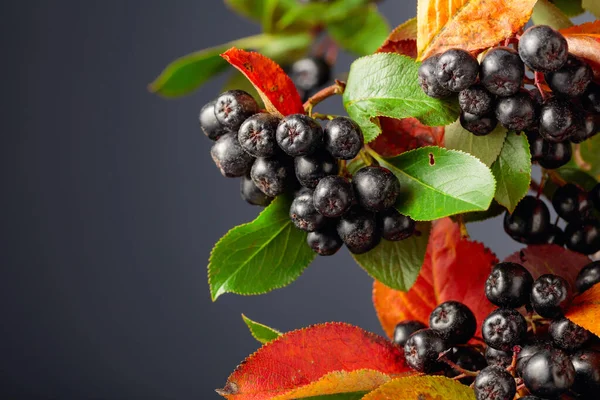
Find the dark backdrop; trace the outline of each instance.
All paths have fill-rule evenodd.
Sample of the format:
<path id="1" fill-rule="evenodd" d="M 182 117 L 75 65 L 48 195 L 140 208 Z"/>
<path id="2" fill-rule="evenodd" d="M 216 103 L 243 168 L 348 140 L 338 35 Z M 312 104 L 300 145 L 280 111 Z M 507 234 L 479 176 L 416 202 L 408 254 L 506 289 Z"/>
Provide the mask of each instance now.
<path id="1" fill-rule="evenodd" d="M 4 1 L 0 7 L 2 51 L 2 194 L 0 198 L 0 317 L 0 398 L 18 399 L 190 399 L 219 398 L 212 390 L 222 386 L 235 365 L 259 346 L 244 327 L 240 313 L 285 331 L 323 321 L 345 321 L 382 333 L 371 304 L 371 280 L 344 251 L 332 258 L 317 260 L 298 281 L 287 288 L 263 296 L 249 297 L 226 295 L 211 303 L 205 270 L 211 247 L 229 228 L 252 219 L 258 211 L 240 200 L 238 180 L 227 180 L 218 173 L 208 154 L 210 143 L 198 130 L 196 115 L 202 105 L 217 94 L 223 79 L 216 80 L 185 99 L 168 101 L 147 93 L 146 86 L 170 60 L 189 52 L 257 32 L 258 27 L 227 11 L 220 1 L 57 1 Z M 471 227 L 471 233 L 503 257 L 518 247 L 502 234 L 499 220 Z M 385 1 L 381 8 L 393 25 L 415 14 L 414 1 Z M 343 55 L 336 71 L 345 72 L 352 58 Z"/>

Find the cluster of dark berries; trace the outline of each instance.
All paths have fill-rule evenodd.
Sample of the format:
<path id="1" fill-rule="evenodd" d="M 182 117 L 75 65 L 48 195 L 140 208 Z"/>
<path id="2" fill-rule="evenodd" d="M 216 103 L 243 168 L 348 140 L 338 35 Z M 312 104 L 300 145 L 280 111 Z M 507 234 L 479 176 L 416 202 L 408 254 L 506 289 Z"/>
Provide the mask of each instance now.
<path id="1" fill-rule="evenodd" d="M 549 209 L 542 200 L 533 196 L 526 196 L 517 206 L 512 214 L 506 212 L 504 219 L 504 229 L 513 239 L 522 243 L 533 244 L 551 243 L 566 247 L 574 251 L 588 255 L 593 254 L 600 251 L 600 223 L 594 214 L 600 210 L 600 184 L 596 185 L 590 192 L 586 192 L 574 184 L 567 183 L 556 190 L 552 198 L 552 204 L 559 217 L 566 221 L 566 226 L 564 230 L 556 224 L 551 223 Z"/>
<path id="2" fill-rule="evenodd" d="M 482 323 L 483 344 L 467 344 L 477 329 L 474 314 L 463 303 L 448 301 L 438 306 L 430 315 L 429 328 L 420 321 L 404 321 L 396 325 L 393 342 L 404 347 L 407 364 L 419 372 L 443 374 L 450 377 L 455 377 L 465 384 L 472 384 L 477 400 L 513 400 L 518 388 L 528 391 L 530 395 L 522 398 L 532 400 L 554 399 L 566 392 L 576 398 L 587 399 L 596 398 L 600 389 L 600 342 L 598 337 L 571 322 L 564 317 L 573 295 L 570 285 L 561 277 L 549 274 L 540 276 L 536 281 L 522 265 L 515 263 L 500 263 L 494 267 L 485 284 L 485 293 L 490 302 L 499 307 L 490 313 Z M 581 270 L 576 281 L 577 292 L 581 293 L 600 282 L 600 262 L 593 262 Z M 517 309 L 524 306 L 529 310 L 529 322 Z"/>
<path id="3" fill-rule="evenodd" d="M 583 60 L 569 53 L 566 39 L 558 32 L 547 26 L 537 25 L 525 31 L 518 42 L 518 50 L 511 47 L 495 47 L 486 52 L 480 63 L 469 52 L 459 49 L 452 49 L 424 60 L 419 70 L 419 82 L 425 93 L 431 97 L 442 98 L 457 92 L 461 109 L 460 122 L 465 129 L 478 136 L 490 134 L 499 123 L 510 130 L 527 132 L 530 143 L 532 159 L 547 169 L 559 168 L 571 159 L 571 142 L 580 143 L 597 133 L 600 128 L 600 86 L 592 82 L 593 76 L 591 67 Z M 535 73 L 537 79 L 543 75 L 552 92 L 543 93 L 536 87 L 528 91 L 524 85 L 526 67 Z"/>

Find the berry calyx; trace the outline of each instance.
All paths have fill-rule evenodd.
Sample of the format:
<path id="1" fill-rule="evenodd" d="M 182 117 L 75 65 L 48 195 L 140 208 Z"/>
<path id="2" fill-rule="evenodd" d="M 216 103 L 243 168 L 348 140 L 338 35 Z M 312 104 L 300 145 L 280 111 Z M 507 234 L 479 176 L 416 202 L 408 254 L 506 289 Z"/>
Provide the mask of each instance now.
<path id="1" fill-rule="evenodd" d="M 225 127 L 234 132 L 237 132 L 244 121 L 251 116 L 259 112 L 259 107 L 253 96 L 242 90 L 231 90 L 221 94 L 216 100 L 214 108 L 217 120 Z"/>
<path id="2" fill-rule="evenodd" d="M 474 382 L 474 386 L 475 396 L 477 400 L 512 400 L 516 393 L 516 384 L 512 375 L 502 368 L 497 366 L 488 366 L 479 372 Z"/>
<path id="3" fill-rule="evenodd" d="M 438 333 L 431 329 L 422 329 L 412 334 L 405 343 L 404 349 L 406 362 L 411 368 L 419 372 L 429 373 L 441 369 L 441 364 L 437 361 L 440 353 L 447 349 L 447 345 Z"/>
<path id="4" fill-rule="evenodd" d="M 215 108 L 216 100 L 213 100 L 202 107 L 202 108 L 199 114 L 199 120 L 201 128 L 204 134 L 211 140 L 216 140 L 223 135 L 230 132 L 217 120 L 215 113 Z"/>
<path id="5" fill-rule="evenodd" d="M 369 211 L 362 209 L 355 205 L 349 212 L 342 216 L 338 222 L 337 227 L 338 234 L 350 252 L 354 254 L 363 254 L 375 248 L 380 241 L 381 237 L 375 214 Z"/>
<path id="6" fill-rule="evenodd" d="M 364 139 L 362 131 L 359 125 L 351 119 L 347 117 L 338 117 L 327 123 L 324 132 L 324 137 L 325 147 L 331 155 L 339 159 L 350 160 L 356 157 L 363 145 Z"/>
<path id="7" fill-rule="evenodd" d="M 481 62 L 480 75 L 481 84 L 491 93 L 498 96 L 510 96 L 516 94 L 521 88 L 525 72 L 524 64 L 518 54 L 514 49 L 507 47 L 495 47 L 488 51 Z"/>
<path id="8" fill-rule="evenodd" d="M 577 289 L 579 293 L 582 293 L 590 288 L 596 284 L 600 283 L 600 261 L 594 261 L 584 267 L 578 274 L 575 284 Z"/>
<path id="9" fill-rule="evenodd" d="M 482 327 L 482 335 L 484 340 L 487 345 L 499 350 L 508 351 L 523 340 L 527 331 L 527 324 L 525 319 L 517 310 L 506 308 L 500 308 L 491 312 L 484 321 Z"/>
<path id="10" fill-rule="evenodd" d="M 278 149 L 275 137 L 276 130 L 280 121 L 279 117 L 266 113 L 258 113 L 245 120 L 239 129 L 238 134 L 238 139 L 242 148 L 251 155 L 255 157 L 268 157 L 275 156 Z"/>
<path id="11" fill-rule="evenodd" d="M 294 161 L 296 177 L 302 186 L 314 189 L 322 178 L 331 175 L 336 175 L 338 172 L 338 164 L 336 159 L 325 151 L 321 150 L 309 155 L 301 156 L 296 157 Z"/>
<path id="12" fill-rule="evenodd" d="M 280 123 L 276 132 L 276 139 L 279 146 L 284 152 L 293 157 L 307 155 L 312 153 L 322 146 L 323 140 L 323 130 L 316 120 L 302 114 L 295 114 L 285 117 Z"/>
<path id="13" fill-rule="evenodd" d="M 400 241 L 408 238 L 414 234 L 416 225 L 415 221 L 409 217 L 401 214 L 394 208 L 390 208 L 379 213 L 380 224 L 383 238 L 390 241 Z"/>
<path id="14" fill-rule="evenodd" d="M 241 198 L 250 204 L 258 206 L 265 207 L 270 204 L 273 198 L 266 195 L 255 185 L 250 176 L 247 175 L 241 178 L 240 187 Z"/>
<path id="15" fill-rule="evenodd" d="M 566 40 L 563 35 L 550 27 L 545 25 L 535 25 L 526 30 L 521 37 L 519 43 L 519 55 L 523 61 L 527 66 L 535 71 L 542 72 L 550 72 L 555 71 L 562 67 L 566 62 L 568 57 L 568 45 Z"/>
<path id="16" fill-rule="evenodd" d="M 568 282 L 560 276 L 549 274 L 544 274 L 534 281 L 530 298 L 532 306 L 536 313 L 545 318 L 557 318 L 562 316 L 570 304 L 572 297 L 570 286 Z"/>
<path id="17" fill-rule="evenodd" d="M 435 98 L 443 98 L 450 95 L 451 91 L 443 87 L 436 78 L 436 66 L 439 59 L 440 55 L 434 55 L 423 61 L 418 70 L 418 81 L 424 93 L 429 96 Z"/>
<path id="18" fill-rule="evenodd" d="M 412 320 L 406 320 L 408 321 L 403 321 L 397 324 L 394 331 L 393 340 L 394 343 L 400 346 L 404 346 L 409 337 L 414 333 L 419 330 L 427 328 L 427 326 L 420 321 Z"/>
<path id="19" fill-rule="evenodd" d="M 557 396 L 567 391 L 573 384 L 575 380 L 575 369 L 568 355 L 563 351 L 556 349 L 544 349 L 531 356 L 523 368 L 522 375 L 523 381 L 530 392 L 535 395 L 545 397 L 550 397 Z"/>
<path id="20" fill-rule="evenodd" d="M 327 217 L 332 218 L 342 217 L 350 208 L 354 199 L 354 195 L 351 183 L 346 178 L 331 175 L 325 177 L 320 180 L 315 189 L 313 196 L 314 204 L 318 212 Z"/>
<path id="21" fill-rule="evenodd" d="M 477 327 L 476 319 L 472 311 L 465 305 L 456 301 L 446 301 L 435 308 L 430 314 L 429 323 L 430 328 L 438 332 L 443 339 L 450 345 L 462 344 L 468 342 L 473 336 Z"/>
<path id="22" fill-rule="evenodd" d="M 481 85 L 477 84 L 471 86 L 468 88 L 461 91 L 458 97 L 460 107 L 462 111 L 475 115 L 482 116 L 491 112 L 494 110 L 494 96 Z"/>
<path id="23" fill-rule="evenodd" d="M 250 169 L 254 159 L 250 155 L 246 153 L 240 145 L 236 134 L 232 133 L 227 133 L 229 134 L 222 135 L 213 145 L 210 152 L 213 160 L 223 176 L 228 177 L 240 177 L 246 175 Z"/>
<path id="24" fill-rule="evenodd" d="M 489 301 L 500 307 L 517 308 L 524 305 L 528 302 L 533 283 L 533 278 L 529 272 L 520 264 L 508 262 L 496 264 L 492 270 L 485 284 L 485 294 Z"/>
<path id="25" fill-rule="evenodd" d="M 377 166 L 367 166 L 355 173 L 352 180 L 355 194 L 359 204 L 364 208 L 371 211 L 382 211 L 393 206 L 397 199 L 400 192 L 400 183 L 395 175 L 389 170 L 383 167 Z"/>
<path id="26" fill-rule="evenodd" d="M 315 231 L 324 226 L 327 221 L 325 217 L 318 212 L 315 207 L 313 201 L 313 193 L 307 191 L 301 193 L 295 197 L 291 205 L 289 213 L 291 220 L 298 229 L 310 232 Z"/>
<path id="27" fill-rule="evenodd" d="M 476 58 L 466 51 L 461 49 L 450 49 L 441 54 L 437 61 L 435 69 L 435 76 L 441 86 L 444 88 L 454 92 L 459 92 L 474 84 L 476 81 L 479 70 L 479 65 Z"/>
<path id="28" fill-rule="evenodd" d="M 250 173 L 252 180 L 259 189 L 267 196 L 274 197 L 285 192 L 291 173 L 290 175 L 289 167 L 280 160 L 276 158 L 257 158 L 252 166 Z"/>

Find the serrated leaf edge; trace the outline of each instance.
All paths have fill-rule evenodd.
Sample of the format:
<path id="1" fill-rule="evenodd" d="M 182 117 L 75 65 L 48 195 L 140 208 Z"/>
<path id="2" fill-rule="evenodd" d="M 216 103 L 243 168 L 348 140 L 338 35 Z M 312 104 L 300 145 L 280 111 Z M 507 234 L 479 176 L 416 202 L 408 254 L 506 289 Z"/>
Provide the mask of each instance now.
<path id="1" fill-rule="evenodd" d="M 253 320 L 249 318 L 245 315 L 242 313 L 241 315 L 243 320 L 249 329 L 250 332 L 253 338 L 257 340 L 259 342 L 264 344 L 269 342 L 265 342 L 256 335 L 251 325 L 256 325 L 261 327 L 281 336 L 283 333 L 268 326 Z"/>

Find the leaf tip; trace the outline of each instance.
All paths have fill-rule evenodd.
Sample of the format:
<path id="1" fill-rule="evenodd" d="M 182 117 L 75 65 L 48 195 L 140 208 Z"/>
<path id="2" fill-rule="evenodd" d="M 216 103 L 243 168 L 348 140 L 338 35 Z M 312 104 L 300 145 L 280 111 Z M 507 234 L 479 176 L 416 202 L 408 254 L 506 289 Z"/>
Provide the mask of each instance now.
<path id="1" fill-rule="evenodd" d="M 215 389 L 216 393 L 224 397 L 237 394 L 239 390 L 238 386 L 235 382 L 229 381 L 227 383 L 223 389 Z"/>

